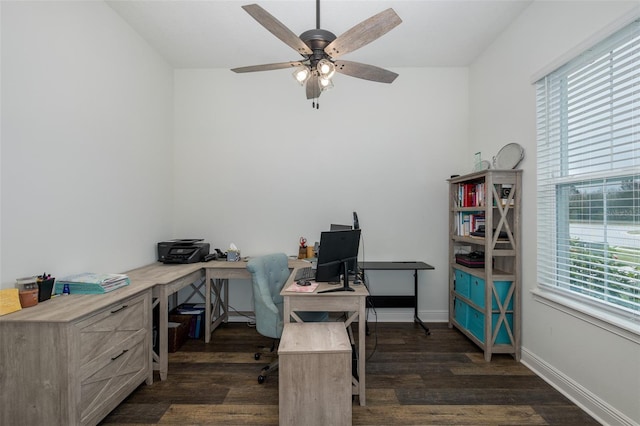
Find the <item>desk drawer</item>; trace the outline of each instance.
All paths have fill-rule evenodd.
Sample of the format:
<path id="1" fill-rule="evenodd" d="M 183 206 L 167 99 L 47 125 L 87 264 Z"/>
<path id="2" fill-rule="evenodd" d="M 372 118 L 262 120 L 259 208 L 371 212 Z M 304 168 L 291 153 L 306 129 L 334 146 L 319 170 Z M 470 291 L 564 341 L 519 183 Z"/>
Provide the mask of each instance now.
<path id="1" fill-rule="evenodd" d="M 94 315 L 76 324 L 79 338 L 80 362 L 78 374 L 80 389 L 78 411 L 82 424 L 95 424 L 116 406 L 143 381 L 148 377 L 151 369 L 150 342 L 150 291 L 144 294 L 131 297 L 98 312 Z"/>
<path id="2" fill-rule="evenodd" d="M 147 316 L 149 311 L 145 308 L 145 296 L 137 296 L 123 301 L 107 308 L 89 318 L 78 323 L 77 326 L 80 330 L 80 359 L 81 365 L 85 365 L 97 357 L 104 354 L 145 329 L 148 320 Z"/>
<path id="3" fill-rule="evenodd" d="M 79 411 L 82 424 L 95 423 L 90 419 L 101 418 L 115 407 L 124 397 L 130 393 L 147 377 L 149 369 L 149 348 L 143 331 L 102 357 L 99 356 L 101 367 L 91 367 L 83 371 L 80 387 L 80 398 Z"/>

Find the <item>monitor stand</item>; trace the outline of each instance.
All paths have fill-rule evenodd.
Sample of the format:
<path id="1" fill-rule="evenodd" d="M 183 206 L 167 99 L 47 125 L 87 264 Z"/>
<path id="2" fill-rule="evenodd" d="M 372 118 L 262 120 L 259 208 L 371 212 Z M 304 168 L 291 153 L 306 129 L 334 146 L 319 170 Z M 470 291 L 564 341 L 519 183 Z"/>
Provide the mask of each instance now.
<path id="1" fill-rule="evenodd" d="M 316 292 L 319 293 L 342 292 L 346 291 L 350 292 L 354 292 L 356 290 L 355 289 L 349 286 L 348 273 L 348 261 L 344 261 L 343 264 L 343 278 L 344 276 L 343 283 L 343 287 L 340 287 Z"/>

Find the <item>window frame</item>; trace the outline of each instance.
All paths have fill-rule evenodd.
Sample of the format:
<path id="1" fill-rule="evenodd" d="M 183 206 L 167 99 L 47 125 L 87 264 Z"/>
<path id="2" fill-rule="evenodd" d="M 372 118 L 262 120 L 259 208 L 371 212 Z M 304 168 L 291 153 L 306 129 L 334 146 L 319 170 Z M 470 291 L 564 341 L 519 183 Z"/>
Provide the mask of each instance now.
<path id="1" fill-rule="evenodd" d="M 538 226 L 537 251 L 537 286 L 532 292 L 535 300 L 634 341 L 640 344 L 640 310 L 627 309 L 570 289 L 571 283 L 567 280 L 562 282 L 556 278 L 561 273 L 563 263 L 560 259 L 559 241 L 561 232 L 568 236 L 569 216 L 568 208 L 561 206 L 558 189 L 573 183 L 584 183 L 595 180 L 640 175 L 640 165 L 607 172 L 595 172 L 572 175 L 566 173 L 569 145 L 567 133 L 568 98 L 566 96 L 566 80 L 562 79 L 554 86 L 548 85 L 549 78 L 554 78 L 559 73 L 569 74 L 569 70 L 574 70 L 603 55 L 602 49 L 609 49 L 616 44 L 620 44 L 624 34 L 640 34 L 640 21 L 637 17 L 611 36 L 549 73 L 536 80 L 536 122 L 538 153 L 537 186 L 538 192 L 537 197 L 538 205 L 556 214 L 538 212 L 537 219 Z M 549 180 L 553 183 L 541 185 L 541 167 L 553 166 L 562 175 Z M 541 229 L 554 229 L 551 244 L 541 249 Z M 549 106 L 550 91 L 560 86 L 559 93 L 554 94 L 562 99 L 551 105 L 560 107 L 552 112 Z M 541 150 L 541 146 L 550 140 L 557 143 L 551 156 L 547 157 L 548 152 Z M 556 132 L 557 141 L 548 135 L 552 132 Z M 544 93 L 545 104 L 541 104 L 541 93 Z M 552 272 L 541 272 L 546 267 Z M 636 133 L 631 139 L 636 142 Z M 563 214 L 567 220 L 561 221 Z M 545 259 L 549 259 L 548 264 L 544 264 Z M 562 223 L 566 225 L 563 232 Z"/>

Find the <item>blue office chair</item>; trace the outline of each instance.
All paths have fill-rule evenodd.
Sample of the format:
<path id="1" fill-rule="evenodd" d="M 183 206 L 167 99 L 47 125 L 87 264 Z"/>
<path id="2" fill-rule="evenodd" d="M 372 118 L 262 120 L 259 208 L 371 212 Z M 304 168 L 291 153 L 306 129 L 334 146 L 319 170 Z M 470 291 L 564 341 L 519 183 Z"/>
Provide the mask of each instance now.
<path id="1" fill-rule="evenodd" d="M 273 343 L 270 349 L 264 352 L 276 357 L 272 363 L 264 367 L 258 377 L 258 383 L 264 383 L 267 373 L 277 371 L 278 364 L 277 355 L 277 345 L 282 334 L 284 322 L 283 317 L 283 297 L 279 294 L 290 275 L 287 256 L 283 253 L 276 253 L 250 259 L 247 264 L 247 270 L 251 273 L 256 323 L 256 329 L 261 335 L 274 339 Z M 304 322 L 309 322 L 327 321 L 328 317 L 328 312 L 302 312 L 298 314 Z M 262 352 L 258 352 L 254 356 L 257 361 Z"/>

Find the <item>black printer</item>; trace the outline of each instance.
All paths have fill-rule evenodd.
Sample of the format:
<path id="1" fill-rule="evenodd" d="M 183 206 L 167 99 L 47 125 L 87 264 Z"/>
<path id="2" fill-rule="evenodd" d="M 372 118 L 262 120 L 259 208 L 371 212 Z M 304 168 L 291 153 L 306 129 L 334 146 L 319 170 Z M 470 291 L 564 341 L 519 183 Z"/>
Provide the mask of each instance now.
<path id="1" fill-rule="evenodd" d="M 209 243 L 202 243 L 203 239 L 177 239 L 160 242 L 157 245 L 158 260 L 164 263 L 179 263 L 183 264 L 188 263 L 194 263 L 202 261 L 209 254 L 210 248 Z"/>

